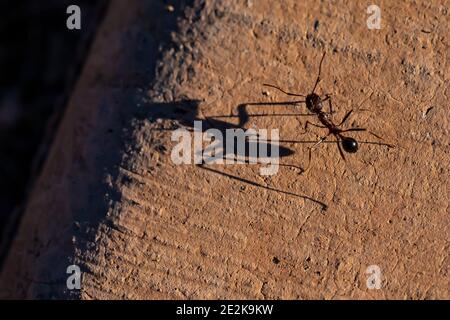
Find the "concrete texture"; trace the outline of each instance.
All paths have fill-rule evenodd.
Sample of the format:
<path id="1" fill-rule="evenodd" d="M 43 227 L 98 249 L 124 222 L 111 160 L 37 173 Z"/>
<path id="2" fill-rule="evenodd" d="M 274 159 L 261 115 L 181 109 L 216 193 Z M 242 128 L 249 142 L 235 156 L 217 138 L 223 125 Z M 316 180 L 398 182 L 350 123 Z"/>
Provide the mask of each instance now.
<path id="1" fill-rule="evenodd" d="M 449 235 L 448 48 L 448 8 L 438 1 L 378 2 L 382 10 L 382 30 L 367 29 L 367 2 L 259 1 L 195 1 L 172 35 L 173 45 L 158 45 L 167 38 L 175 20 L 162 6 L 152 3 L 114 1 L 71 101 L 51 153 L 30 202 L 0 278 L 1 297 L 70 297 L 86 299 L 247 299 L 449 299 Z M 357 110 L 346 125 L 371 129 L 397 148 L 362 144 L 359 152 L 342 160 L 334 143 L 324 144 L 314 152 L 312 168 L 306 173 L 282 166 L 277 176 L 261 177 L 257 165 L 174 165 L 170 159 L 172 129 L 192 126 L 193 119 L 208 119 L 208 124 L 233 127 L 238 125 L 237 106 L 245 102 L 282 101 L 287 98 L 273 89 L 260 87 L 267 82 L 304 94 L 312 89 L 322 53 L 326 52 L 319 93 L 332 93 L 337 123 L 351 107 Z M 316 140 L 327 131 L 313 127 L 302 134 L 308 116 L 251 117 L 245 128 L 279 128 L 281 140 Z M 281 144 L 292 155 L 281 158 L 281 163 L 306 166 L 308 144 L 291 143 Z M 65 290 L 65 268 L 74 262 L 83 269 L 82 290 L 76 293 Z M 293 107 L 248 106 L 249 113 L 305 113 L 305 106 Z M 368 290 L 366 269 L 373 264 L 382 268 L 382 287 L 378 290 Z M 327 203 L 327 211 L 301 195 Z M 356 132 L 357 139 L 374 141 L 374 136 Z"/>

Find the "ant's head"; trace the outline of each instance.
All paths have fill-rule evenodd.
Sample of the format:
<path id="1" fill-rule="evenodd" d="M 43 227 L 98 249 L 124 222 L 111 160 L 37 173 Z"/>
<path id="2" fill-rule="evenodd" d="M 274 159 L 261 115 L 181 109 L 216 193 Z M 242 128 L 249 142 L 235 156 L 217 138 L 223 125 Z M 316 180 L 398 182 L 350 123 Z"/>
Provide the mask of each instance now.
<path id="1" fill-rule="evenodd" d="M 358 143 L 355 139 L 348 137 L 342 137 L 342 141 L 341 144 L 345 152 L 346 151 L 348 153 L 356 153 L 358 149 Z"/>
<path id="2" fill-rule="evenodd" d="M 306 105 L 309 110 L 314 112 L 315 111 L 320 111 L 322 108 L 322 101 L 319 95 L 315 94 L 316 93 L 311 93 L 306 96 Z"/>

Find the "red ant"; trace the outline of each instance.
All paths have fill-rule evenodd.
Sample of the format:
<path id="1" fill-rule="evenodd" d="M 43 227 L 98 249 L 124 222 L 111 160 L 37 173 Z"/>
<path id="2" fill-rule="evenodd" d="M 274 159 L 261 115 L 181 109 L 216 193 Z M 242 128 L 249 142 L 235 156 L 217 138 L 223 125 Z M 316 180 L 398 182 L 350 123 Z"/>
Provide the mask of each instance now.
<path id="1" fill-rule="evenodd" d="M 333 123 L 331 116 L 333 113 L 333 109 L 330 94 L 325 94 L 323 98 L 316 94 L 315 91 L 321 79 L 320 79 L 322 64 L 325 57 L 325 51 L 320 62 L 318 74 L 316 81 L 311 93 L 305 96 L 305 95 L 287 92 L 274 85 L 268 84 L 262 84 L 265 86 L 274 88 L 289 96 L 302 97 L 306 99 L 304 100 L 286 102 L 250 103 L 245 105 L 296 105 L 301 103 L 305 103 L 308 110 L 313 113 L 310 115 L 316 115 L 322 125 L 319 125 L 306 121 L 305 126 L 305 132 L 307 131 L 308 125 L 312 125 L 316 127 L 328 129 L 328 133 L 317 141 L 313 146 L 309 148 L 309 168 L 311 161 L 312 150 L 327 139 L 331 135 L 335 136 L 339 152 L 344 161 L 346 159 L 343 151 L 350 153 L 355 153 L 359 150 L 358 140 L 343 134 L 347 132 L 365 131 L 379 139 L 384 140 L 380 136 L 364 128 L 360 128 L 340 129 L 340 128 L 349 118 L 353 111 L 352 109 L 347 113 L 339 124 Z M 389 144 L 378 142 L 366 142 L 361 143 L 380 145 L 391 147 L 395 147 Z M 329 108 L 329 112 L 324 111 L 323 103 L 328 101 Z M 248 115 L 246 119 L 248 121 Z"/>

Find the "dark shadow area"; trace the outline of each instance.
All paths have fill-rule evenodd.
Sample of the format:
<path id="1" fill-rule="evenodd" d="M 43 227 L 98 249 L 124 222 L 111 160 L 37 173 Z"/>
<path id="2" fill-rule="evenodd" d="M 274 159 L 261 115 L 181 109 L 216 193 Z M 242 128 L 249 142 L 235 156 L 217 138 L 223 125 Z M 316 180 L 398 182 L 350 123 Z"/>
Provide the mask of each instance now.
<path id="1" fill-rule="evenodd" d="M 65 214 L 70 216 L 54 218 L 65 222 L 69 221 L 69 225 L 56 225 L 55 221 L 49 221 L 33 236 L 23 235 L 25 248 L 15 248 L 27 252 L 25 261 L 32 261 L 32 266 L 21 265 L 19 271 L 28 270 L 12 281 L 13 288 L 0 288 L 0 294 L 10 290 L 13 297 L 41 299 L 79 299 L 80 290 L 68 290 L 66 283 L 67 277 L 66 268 L 73 264 L 78 264 L 84 274 L 93 273 L 85 262 L 75 260 L 90 251 L 97 240 L 96 235 L 100 230 L 117 228 L 108 212 L 112 203 L 121 202 L 122 195 L 115 185 L 104 182 L 107 174 L 114 182 L 120 177 L 119 172 L 129 147 L 133 145 L 134 121 L 140 118 L 136 101 L 141 98 L 138 88 L 148 88 L 154 80 L 157 68 L 157 62 L 168 49 L 178 50 L 170 35 L 178 30 L 178 21 L 192 4 L 194 0 L 154 0 L 130 2 L 131 15 L 136 18 L 116 34 L 108 34 L 124 49 L 113 64 L 114 70 L 92 70 L 109 75 L 107 80 L 100 73 L 96 84 L 98 92 L 104 91 L 107 96 L 99 97 L 100 105 L 91 106 L 101 120 L 87 133 L 82 131 L 79 138 L 85 149 L 84 154 L 89 156 L 88 161 L 75 152 L 69 156 L 77 157 L 66 177 L 62 188 L 53 185 L 48 188 L 58 196 L 67 197 L 65 204 L 68 208 L 64 212 L 52 211 L 48 216 Z M 19 82 L 25 77 L 26 87 L 32 88 L 24 91 L 29 97 L 29 102 L 38 99 L 27 92 L 44 93 L 46 88 L 44 79 L 51 78 L 57 82 L 50 85 L 49 92 L 60 91 L 64 79 L 60 77 L 52 78 L 57 73 L 68 68 L 68 62 L 62 59 L 48 70 L 42 67 L 42 63 L 58 58 L 58 51 L 52 47 L 47 52 L 41 45 L 52 42 L 52 34 L 62 34 L 71 44 L 66 47 L 63 42 L 58 45 L 68 57 L 80 50 L 81 43 L 75 41 L 66 27 L 68 0 L 52 1 L 54 20 L 50 19 L 50 12 L 43 10 L 48 7 L 38 1 L 29 0 L 26 7 L 21 1 L 15 13 L 21 15 L 23 10 L 31 10 L 33 19 L 26 16 L 15 25 L 33 45 L 24 44 L 24 58 L 18 60 L 18 69 L 11 69 L 10 76 L 17 72 Z M 9 230 L 9 242 L 3 246 L 2 265 L 7 255 L 9 246 L 20 224 L 22 210 Z M 83 25 L 87 22 L 87 7 L 98 1 L 77 1 L 81 8 Z M 25 264 L 15 252 L 7 266 L 14 271 L 15 264 Z M 110 12 L 111 16 L 120 20 L 122 12 Z M 8 36 L 11 41 L 22 36 L 12 32 Z M 28 124 L 40 119 L 31 113 Z M 49 150 L 44 149 L 41 164 Z M 16 189 L 23 193 L 24 184 Z M 22 65 L 27 59 L 31 59 L 28 64 Z M 67 103 L 67 99 L 63 99 L 62 106 Z M 12 53 L 18 49 L 12 46 Z M 117 21 L 109 21 L 113 26 Z M 107 43 L 101 39 L 102 46 Z M 69 86 L 68 95 L 73 87 Z M 90 52 L 94 57 L 97 52 Z M 23 23 L 26 29 L 20 28 Z M 12 5 L 14 1 L 6 1 Z M 10 12 L 6 7 L 4 12 Z M 49 101 L 44 99 L 43 104 Z M 47 203 L 52 210 L 53 206 Z"/>
<path id="2" fill-rule="evenodd" d="M 96 31 L 101 22 L 109 0 L 82 0 L 75 2 L 82 9 L 82 30 L 68 30 L 66 26 L 67 8 L 74 1 L 62 0 L 53 0 L 45 1 L 25 0 L 19 1 L 5 0 L 0 3 L 0 170 L 0 266 L 15 231 L 28 195 L 43 163 L 71 91 L 80 73 Z"/>
<path id="3" fill-rule="evenodd" d="M 222 138 L 227 136 L 227 130 L 248 130 L 241 126 L 237 125 L 211 117 L 205 118 L 205 119 L 198 116 L 199 110 L 199 101 L 193 100 L 185 100 L 172 103 L 156 103 L 149 105 L 150 114 L 148 116 L 152 118 L 156 118 L 172 120 L 176 120 L 183 126 L 190 129 L 194 129 L 194 122 L 199 120 L 202 124 L 202 131 L 205 132 L 210 129 L 217 129 L 222 134 Z M 245 158 L 249 158 L 249 150 L 256 147 L 258 150 L 267 149 L 268 153 L 267 156 L 272 157 L 271 153 L 272 145 L 269 143 L 246 140 L 245 145 L 244 153 L 239 153 L 237 149 L 231 150 L 227 150 L 225 147 L 224 158 L 231 156 L 237 156 Z M 279 157 L 286 157 L 294 154 L 294 151 L 288 148 L 279 145 Z M 226 146 L 225 138 L 223 141 L 219 141 L 219 144 Z M 176 128 L 171 128 L 171 130 L 178 129 Z M 302 170 L 299 166 L 297 169 Z M 270 140 L 270 134 L 268 138 Z"/>
<path id="4" fill-rule="evenodd" d="M 222 134 L 222 138 L 227 136 L 227 130 L 247 130 L 241 124 L 245 124 L 249 116 L 242 104 L 237 107 L 238 115 L 220 115 L 212 117 L 203 118 L 199 117 L 199 109 L 200 101 L 192 100 L 184 100 L 170 103 L 152 103 L 147 106 L 148 113 L 141 115 L 145 118 L 156 119 L 176 120 L 182 126 L 194 131 L 194 121 L 202 121 L 202 133 L 210 129 L 217 129 Z M 208 164 L 203 162 L 198 167 L 234 180 L 271 191 L 277 192 L 291 196 L 302 198 L 306 200 L 311 201 L 321 206 L 323 211 L 327 209 L 326 204 L 308 196 L 294 193 L 271 187 L 221 171 L 207 166 Z M 259 141 L 257 137 L 256 140 L 246 140 L 244 153 L 239 153 L 236 147 L 232 150 L 225 149 L 223 155 L 223 159 L 235 159 L 236 157 L 245 158 L 245 163 L 250 163 L 248 159 L 249 155 L 249 150 L 254 149 L 261 150 L 262 147 L 265 150 L 271 150 L 270 135 L 267 140 Z M 295 153 L 292 149 L 279 145 L 279 158 L 289 157 Z M 293 164 L 279 163 L 279 166 L 290 167 L 296 169 L 301 173 L 304 172 L 302 168 Z M 240 123 L 237 125 L 224 121 L 218 119 L 222 118 L 237 118 Z M 262 116 L 282 116 L 280 115 L 298 116 L 303 114 L 277 114 L 275 115 L 259 115 Z M 160 129 L 171 131 L 179 128 L 178 125 L 173 127 Z M 218 141 L 219 145 L 226 146 L 226 141 Z M 268 153 L 268 157 L 272 157 L 272 153 Z M 278 104 L 286 104 L 284 101 Z"/>
<path id="5" fill-rule="evenodd" d="M 114 86 L 114 93 L 99 106 L 95 106 L 104 119 L 95 129 L 95 141 L 90 142 L 89 148 L 95 148 L 89 153 L 95 170 L 87 175 L 74 174 L 74 182 L 69 193 L 79 195 L 83 195 L 80 200 L 74 198 L 71 204 L 71 209 L 77 222 L 70 231 L 78 240 L 76 247 L 82 256 L 73 254 L 73 246 L 67 246 L 55 253 L 54 259 L 60 266 L 57 273 L 43 272 L 47 270 L 55 270 L 55 263 L 48 263 L 33 281 L 39 285 L 37 292 L 42 298 L 79 298 L 80 292 L 67 290 L 65 283 L 67 276 L 64 272 L 66 266 L 76 262 L 84 274 L 94 273 L 86 263 L 90 258 L 83 258 L 85 254 L 89 255 L 97 240 L 98 232 L 109 233 L 111 229 L 119 231 L 113 216 L 108 214 L 109 210 L 122 201 L 122 193 L 115 183 L 126 183 L 125 178 L 120 173 L 121 169 L 133 170 L 126 159 L 132 149 L 136 144 L 134 133 L 136 128 L 136 121 L 153 118 L 155 113 L 163 113 L 169 118 L 178 118 L 182 112 L 176 108 L 180 104 L 156 105 L 138 105 L 146 95 L 137 89 L 149 88 L 154 81 L 158 68 L 157 63 L 168 50 L 178 50 L 177 44 L 172 41 L 171 34 L 179 32 L 179 21 L 189 15 L 189 19 L 195 19 L 195 12 L 191 11 L 193 0 L 175 0 L 170 2 L 171 10 L 167 9 L 168 1 L 159 0 L 142 2 L 133 6 L 133 10 L 139 7 L 138 17 L 129 28 L 134 31 L 119 34 L 122 48 L 126 48 L 121 55 L 111 83 L 105 83 L 106 87 Z M 114 183 L 104 183 L 107 174 Z M 75 256 L 82 261 L 72 261 Z"/>

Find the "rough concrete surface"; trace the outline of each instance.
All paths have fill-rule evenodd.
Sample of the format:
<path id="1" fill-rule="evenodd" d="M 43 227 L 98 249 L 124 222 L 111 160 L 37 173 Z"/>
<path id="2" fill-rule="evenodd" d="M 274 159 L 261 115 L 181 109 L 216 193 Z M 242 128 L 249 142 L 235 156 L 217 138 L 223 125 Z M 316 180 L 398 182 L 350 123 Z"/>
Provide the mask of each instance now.
<path id="1" fill-rule="evenodd" d="M 382 11 L 382 29 L 370 30 L 366 26 L 368 1 L 195 1 L 171 36 L 174 44 L 158 47 L 175 20 L 161 5 L 115 0 L 112 4 L 85 70 L 74 93 L 48 159 L 23 218 L 0 279 L 1 297 L 72 297 L 86 299 L 348 299 L 449 299 L 449 116 L 448 109 L 449 87 L 449 8 L 443 1 L 377 1 Z M 173 129 L 181 127 L 191 128 L 195 119 L 207 119 L 209 126 L 238 127 L 238 105 L 250 102 L 290 100 L 276 89 L 261 87 L 262 82 L 276 84 L 288 91 L 306 94 L 312 90 L 322 52 L 326 52 L 318 93 L 331 93 L 337 123 L 352 107 L 355 111 L 345 126 L 370 128 L 396 148 L 366 144 L 343 161 L 335 144 L 325 142 L 314 151 L 312 167 L 306 172 L 282 165 L 277 175 L 265 178 L 259 174 L 260 165 L 175 165 L 171 159 Z M 244 128 L 279 128 L 281 140 L 317 141 L 327 130 L 310 126 L 303 134 L 306 119 L 316 123 L 314 116 L 251 116 Z M 280 143 L 287 154 L 280 163 L 306 167 L 309 143 Z M 66 267 L 74 262 L 84 271 L 81 292 L 65 291 Z M 307 113 L 304 105 L 292 106 L 247 106 L 249 114 Z M 381 267 L 382 289 L 368 290 L 366 269 L 372 265 Z M 362 141 L 377 141 L 375 137 L 361 131 L 348 134 Z M 327 204 L 327 211 L 303 195 Z"/>

